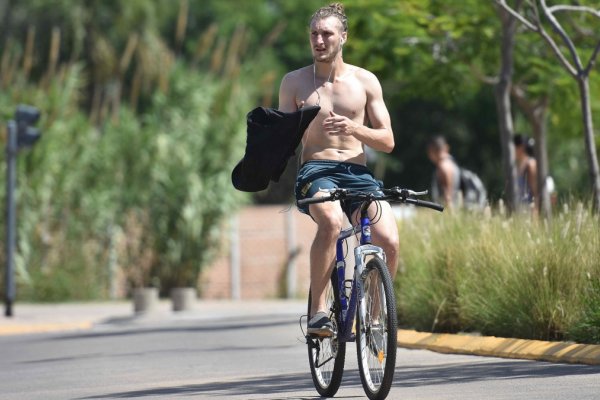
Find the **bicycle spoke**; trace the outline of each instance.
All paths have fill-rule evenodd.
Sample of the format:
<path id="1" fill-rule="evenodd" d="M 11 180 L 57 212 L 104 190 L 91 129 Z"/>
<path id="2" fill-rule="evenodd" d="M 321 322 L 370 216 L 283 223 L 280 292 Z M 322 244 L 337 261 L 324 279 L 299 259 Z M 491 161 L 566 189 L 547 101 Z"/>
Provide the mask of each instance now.
<path id="1" fill-rule="evenodd" d="M 386 348 L 387 334 L 385 324 L 386 318 L 385 307 L 382 307 L 382 299 L 383 287 L 379 275 L 376 270 L 372 270 L 365 281 L 365 303 L 367 307 L 367 312 L 365 316 L 365 327 L 366 333 L 365 338 L 364 355 L 367 360 L 371 380 L 374 387 L 380 387 L 383 378 L 386 356 Z M 375 335 L 379 335 L 376 339 Z"/>
<path id="2" fill-rule="evenodd" d="M 358 316 L 360 324 L 358 343 L 358 353 L 360 370 L 364 388 L 369 398 L 377 399 L 385 397 L 389 391 L 393 377 L 393 371 L 395 367 L 395 347 L 390 348 L 396 339 L 395 307 L 392 290 L 390 277 L 385 264 L 379 259 L 375 259 L 367 263 L 367 273 L 363 281 L 363 307 L 364 313 Z M 384 274 L 386 280 L 384 284 Z"/>
<path id="3" fill-rule="evenodd" d="M 332 396 L 337 390 L 341 381 L 345 351 L 345 344 L 338 344 L 337 334 L 331 337 L 318 338 L 316 337 L 308 338 L 309 354 L 311 370 L 315 386 L 321 395 L 328 396 Z M 329 317 L 334 326 L 334 331 L 337 331 L 336 305 L 333 285 L 329 284 L 326 293 L 327 308 L 329 309 Z"/>

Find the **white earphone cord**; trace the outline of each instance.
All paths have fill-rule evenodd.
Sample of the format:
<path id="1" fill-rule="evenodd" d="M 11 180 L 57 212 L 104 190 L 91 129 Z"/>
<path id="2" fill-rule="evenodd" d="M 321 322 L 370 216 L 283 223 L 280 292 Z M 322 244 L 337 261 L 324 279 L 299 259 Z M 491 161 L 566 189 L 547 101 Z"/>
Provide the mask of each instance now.
<path id="1" fill-rule="evenodd" d="M 316 62 L 314 58 L 313 61 L 313 83 L 314 89 L 318 97 L 316 105 L 320 107 L 320 94 L 317 88 L 316 81 Z M 330 71 L 329 75 L 326 82 L 330 82 L 333 70 L 335 66 L 335 59 L 334 57 Z M 342 51 L 343 43 L 344 43 L 342 38 L 340 38 L 339 50 L 340 52 Z"/>
<path id="2" fill-rule="evenodd" d="M 316 85 L 316 61 L 317 60 L 313 59 L 313 83 L 314 89 L 317 94 L 318 99 L 316 105 L 320 107 L 320 95 Z M 330 81 L 333 70 L 334 68 L 335 60 L 334 58 L 332 65 L 327 81 L 328 82 Z M 301 164 L 301 156 L 299 156 L 297 160 L 297 172 L 300 168 Z M 340 37 L 340 52 L 342 51 L 343 41 L 342 37 L 341 39 Z M 312 120 L 307 129 L 310 133 L 310 126 L 311 126 L 313 121 Z"/>

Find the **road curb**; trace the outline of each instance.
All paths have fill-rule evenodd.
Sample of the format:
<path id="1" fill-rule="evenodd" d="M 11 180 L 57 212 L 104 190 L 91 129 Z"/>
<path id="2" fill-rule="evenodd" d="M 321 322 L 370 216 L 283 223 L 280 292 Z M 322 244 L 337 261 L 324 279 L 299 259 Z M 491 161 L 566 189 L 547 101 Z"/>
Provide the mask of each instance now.
<path id="1" fill-rule="evenodd" d="M 21 324 L 4 326 L 0 326 L 0 336 L 5 336 L 26 334 L 43 333 L 56 332 L 91 329 L 94 324 L 90 321 L 85 321 L 81 322 L 56 323 L 36 324 Z"/>
<path id="2" fill-rule="evenodd" d="M 561 342 L 551 342 L 543 341 L 492 337 L 451 334 L 440 334 L 419 332 L 412 330 L 399 330 L 397 342 L 399 347 L 415 349 L 425 349 L 442 353 L 449 353 L 523 359 L 564 363 L 572 363 L 594 365 L 600 365 L 600 345 L 591 345 Z"/>

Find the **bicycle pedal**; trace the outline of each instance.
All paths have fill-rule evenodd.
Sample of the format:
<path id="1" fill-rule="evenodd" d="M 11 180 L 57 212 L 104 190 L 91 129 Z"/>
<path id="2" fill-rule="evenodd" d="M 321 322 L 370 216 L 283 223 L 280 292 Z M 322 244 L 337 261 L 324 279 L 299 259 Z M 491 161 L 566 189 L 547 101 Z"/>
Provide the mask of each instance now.
<path id="1" fill-rule="evenodd" d="M 307 337 L 314 339 L 320 339 L 331 338 L 335 337 L 338 333 L 334 330 L 330 329 L 321 329 L 321 330 L 314 332 L 308 332 Z"/>

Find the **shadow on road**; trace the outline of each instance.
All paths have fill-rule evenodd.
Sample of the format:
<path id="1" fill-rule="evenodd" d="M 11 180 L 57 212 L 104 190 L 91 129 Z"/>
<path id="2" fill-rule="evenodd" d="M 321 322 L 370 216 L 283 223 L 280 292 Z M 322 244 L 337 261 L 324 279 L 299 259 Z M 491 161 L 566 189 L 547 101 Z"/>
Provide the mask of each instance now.
<path id="1" fill-rule="evenodd" d="M 238 317 L 227 320 L 189 321 L 184 321 L 172 326 L 152 326 L 144 325 L 108 331 L 95 331 L 72 334 L 64 334 L 51 339 L 56 340 L 91 339 L 101 337 L 114 337 L 162 333 L 195 332 L 213 332 L 276 327 L 289 325 L 298 324 L 298 320 L 282 319 L 273 320 L 276 317 L 268 316 L 261 316 L 260 319 L 266 319 L 258 322 L 256 317 L 247 319 Z"/>
<path id="2" fill-rule="evenodd" d="M 433 366 L 397 366 L 395 376 L 395 385 L 409 387 L 482 381 L 501 380 L 511 380 L 525 378 L 541 378 L 598 374 L 600 379 L 600 367 L 596 366 L 545 363 L 545 362 L 508 360 L 493 362 L 475 362 L 468 364 L 463 363 L 459 364 L 452 363 Z"/>
<path id="3" fill-rule="evenodd" d="M 254 377 L 237 380 L 168 387 L 155 388 L 115 393 L 111 393 L 80 398 L 80 400 L 118 398 L 139 398 L 153 396 L 158 396 L 169 398 L 180 395 L 208 395 L 226 398 L 237 396 L 264 395 L 263 400 L 285 400 L 298 399 L 302 400 L 315 399 L 321 399 L 321 397 L 303 397 L 298 395 L 299 393 L 312 392 L 316 393 L 308 369 L 306 373 L 273 375 L 264 377 Z M 361 386 L 357 371 L 348 371 L 340 389 Z M 342 396 L 335 397 L 345 399 L 362 398 L 362 396 Z"/>
<path id="4" fill-rule="evenodd" d="M 396 370 L 394 386 L 398 391 L 402 387 L 412 387 L 482 381 L 556 377 L 568 375 L 579 375 L 600 374 L 600 367 L 576 365 L 565 365 L 528 361 L 500 361 L 496 362 L 482 362 L 469 365 L 452 363 L 433 366 L 399 366 Z M 306 373 L 273 375 L 264 377 L 254 377 L 237 380 L 168 387 L 152 388 L 140 390 L 105 394 L 86 397 L 80 399 L 137 398 L 152 396 L 170 397 L 180 395 L 207 395 L 226 398 L 236 396 L 263 395 L 267 400 L 317 399 L 321 397 L 299 397 L 299 393 L 315 392 L 308 370 Z M 345 372 L 338 398 L 362 398 L 355 396 L 343 396 L 344 390 L 349 388 L 360 389 L 361 385 L 357 369 Z"/>

